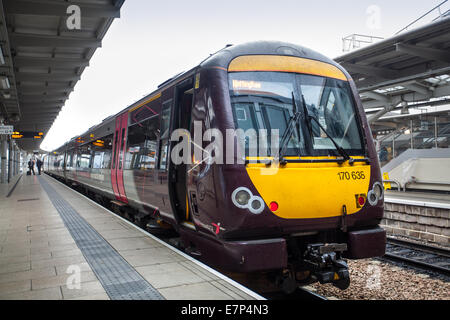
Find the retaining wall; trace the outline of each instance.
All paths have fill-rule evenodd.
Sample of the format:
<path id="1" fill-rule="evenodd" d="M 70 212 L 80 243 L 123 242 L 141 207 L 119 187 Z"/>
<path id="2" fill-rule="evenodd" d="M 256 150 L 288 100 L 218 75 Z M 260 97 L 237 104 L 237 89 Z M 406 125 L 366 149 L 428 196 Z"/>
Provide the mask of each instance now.
<path id="1" fill-rule="evenodd" d="M 386 230 L 388 235 L 398 235 L 408 237 L 416 240 L 420 240 L 446 246 L 450 246 L 450 209 L 446 209 L 406 204 L 391 203 L 385 200 L 385 205 L 384 218 L 380 224 Z"/>

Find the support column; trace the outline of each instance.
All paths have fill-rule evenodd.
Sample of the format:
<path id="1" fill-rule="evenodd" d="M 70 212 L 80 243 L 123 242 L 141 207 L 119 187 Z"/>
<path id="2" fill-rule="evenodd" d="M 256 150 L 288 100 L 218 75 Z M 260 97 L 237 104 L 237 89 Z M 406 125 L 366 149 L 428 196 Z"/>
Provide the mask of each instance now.
<path id="1" fill-rule="evenodd" d="M 13 157 L 12 150 L 12 144 L 11 146 L 12 141 L 10 141 L 9 135 L 7 139 L 8 157 L 8 165 L 7 182 L 10 183 L 12 176 L 13 178 L 12 165 L 12 155 Z"/>
<path id="2" fill-rule="evenodd" d="M 0 183 L 7 183 L 8 174 L 7 169 L 7 149 L 8 147 L 5 134 L 1 137 L 0 146 L 0 155 L 1 161 L 0 174 Z"/>
<path id="3" fill-rule="evenodd" d="M 434 132 L 435 148 L 438 148 L 438 140 L 437 142 L 438 136 L 438 132 L 437 121 L 437 117 L 434 117 Z"/>
<path id="4" fill-rule="evenodd" d="M 396 158 L 395 157 L 395 135 L 393 135 L 392 140 L 392 159 Z"/>

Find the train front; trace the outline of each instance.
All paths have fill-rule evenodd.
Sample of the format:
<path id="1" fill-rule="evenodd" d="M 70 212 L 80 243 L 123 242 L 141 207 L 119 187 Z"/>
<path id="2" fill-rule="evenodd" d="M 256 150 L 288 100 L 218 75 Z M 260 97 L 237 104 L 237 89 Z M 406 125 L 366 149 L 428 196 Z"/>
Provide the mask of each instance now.
<path id="1" fill-rule="evenodd" d="M 347 73 L 332 61 L 304 48 L 291 48 L 289 55 L 276 53 L 262 54 L 271 45 L 257 43 L 255 47 L 242 48 L 230 61 L 227 68 L 227 98 L 216 114 L 222 124 L 233 123 L 236 131 L 237 153 L 234 159 L 237 163 L 222 166 L 224 193 L 223 241 L 246 244 L 247 249 L 233 248 L 234 252 L 247 252 L 246 272 L 263 267 L 282 270 L 282 286 L 294 288 L 296 284 L 317 281 L 334 284 L 344 290 L 349 284 L 349 274 L 345 258 L 359 259 L 384 255 L 386 232 L 378 226 L 383 214 L 383 188 L 379 165 L 370 131 L 355 87 Z M 245 49 L 252 53 L 245 55 Z M 229 128 L 222 126 L 224 132 Z"/>

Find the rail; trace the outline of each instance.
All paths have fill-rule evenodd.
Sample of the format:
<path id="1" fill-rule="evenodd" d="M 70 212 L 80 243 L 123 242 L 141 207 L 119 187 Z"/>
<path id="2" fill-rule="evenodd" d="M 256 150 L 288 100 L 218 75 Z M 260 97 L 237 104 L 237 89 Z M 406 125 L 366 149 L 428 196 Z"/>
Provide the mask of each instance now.
<path id="1" fill-rule="evenodd" d="M 383 258 L 400 262 L 416 267 L 422 268 L 428 271 L 436 272 L 450 277 L 450 250 L 446 249 L 429 246 L 424 244 L 420 244 L 404 240 L 392 238 L 387 239 L 386 253 Z"/>

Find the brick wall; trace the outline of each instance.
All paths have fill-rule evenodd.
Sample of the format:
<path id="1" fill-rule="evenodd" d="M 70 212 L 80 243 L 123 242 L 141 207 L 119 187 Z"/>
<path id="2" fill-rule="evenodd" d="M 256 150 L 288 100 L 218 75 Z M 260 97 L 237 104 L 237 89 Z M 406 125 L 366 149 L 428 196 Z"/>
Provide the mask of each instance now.
<path id="1" fill-rule="evenodd" d="M 397 204 L 385 202 L 384 218 L 381 223 L 382 227 L 386 230 L 388 235 L 399 235 L 409 237 L 418 240 L 423 240 L 447 246 L 450 246 L 450 210 L 401 204 Z"/>

